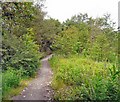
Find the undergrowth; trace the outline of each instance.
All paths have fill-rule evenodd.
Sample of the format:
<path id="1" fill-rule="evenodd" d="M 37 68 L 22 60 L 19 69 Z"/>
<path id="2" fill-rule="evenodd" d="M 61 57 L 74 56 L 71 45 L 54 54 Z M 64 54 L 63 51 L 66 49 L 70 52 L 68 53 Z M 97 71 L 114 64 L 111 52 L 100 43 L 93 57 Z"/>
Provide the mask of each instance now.
<path id="1" fill-rule="evenodd" d="M 110 63 L 106 62 L 96 62 L 90 59 L 87 59 L 83 57 L 77 56 L 73 56 L 66 58 L 59 56 L 54 56 L 50 61 L 50 63 L 54 73 L 54 75 L 52 83 L 52 87 L 53 87 L 55 91 L 55 95 L 54 96 L 55 100 L 118 100 L 120 97 L 119 81 L 118 80 L 119 72 L 116 66 Z"/>

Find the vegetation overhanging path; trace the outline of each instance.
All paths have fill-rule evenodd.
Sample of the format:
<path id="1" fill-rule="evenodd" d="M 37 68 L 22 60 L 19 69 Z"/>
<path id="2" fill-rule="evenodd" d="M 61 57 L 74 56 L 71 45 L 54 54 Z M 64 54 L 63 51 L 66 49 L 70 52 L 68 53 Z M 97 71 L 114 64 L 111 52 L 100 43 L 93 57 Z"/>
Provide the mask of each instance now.
<path id="1" fill-rule="evenodd" d="M 50 86 L 51 81 L 52 77 L 52 73 L 53 74 L 51 70 L 50 66 L 48 62 L 48 59 L 52 57 L 52 55 L 50 55 L 42 59 L 42 66 L 38 72 L 38 76 L 30 83 L 28 87 L 27 87 L 22 91 L 20 95 L 13 97 L 13 100 L 51 100 L 53 95 L 53 91 Z"/>

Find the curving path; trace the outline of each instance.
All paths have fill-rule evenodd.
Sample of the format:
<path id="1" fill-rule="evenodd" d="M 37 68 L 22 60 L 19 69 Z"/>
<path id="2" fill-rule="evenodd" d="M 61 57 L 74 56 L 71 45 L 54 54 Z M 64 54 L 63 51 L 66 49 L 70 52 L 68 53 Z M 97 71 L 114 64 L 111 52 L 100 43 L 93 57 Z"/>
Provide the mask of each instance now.
<path id="1" fill-rule="evenodd" d="M 50 66 L 48 62 L 48 59 L 52 57 L 52 55 L 50 55 L 42 59 L 42 66 L 38 72 L 38 76 L 30 83 L 28 87 L 25 88 L 20 95 L 16 96 L 15 96 L 11 99 L 15 101 L 16 100 L 52 100 L 53 95 L 53 91 L 50 86 L 52 78 L 52 74 L 53 74 L 51 70 Z"/>

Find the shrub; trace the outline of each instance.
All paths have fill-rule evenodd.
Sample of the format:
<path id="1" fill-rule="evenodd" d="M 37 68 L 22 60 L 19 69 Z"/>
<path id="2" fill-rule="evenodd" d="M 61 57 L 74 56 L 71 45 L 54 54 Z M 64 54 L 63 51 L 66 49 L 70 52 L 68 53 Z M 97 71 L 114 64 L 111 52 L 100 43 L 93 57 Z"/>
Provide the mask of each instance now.
<path id="1" fill-rule="evenodd" d="M 32 29 L 28 29 L 28 30 L 27 34 L 26 34 L 21 37 L 19 37 L 19 38 L 13 35 L 14 36 L 4 35 L 3 38 L 3 57 L 1 63 L 3 70 L 7 70 L 8 67 L 11 67 L 19 70 L 21 68 L 27 71 L 26 72 L 24 75 L 28 76 L 32 76 L 39 66 L 40 65 L 40 61 L 39 60 L 41 56 L 39 52 L 39 48 L 37 44 L 35 43 L 34 38 L 34 32 L 33 34 Z"/>

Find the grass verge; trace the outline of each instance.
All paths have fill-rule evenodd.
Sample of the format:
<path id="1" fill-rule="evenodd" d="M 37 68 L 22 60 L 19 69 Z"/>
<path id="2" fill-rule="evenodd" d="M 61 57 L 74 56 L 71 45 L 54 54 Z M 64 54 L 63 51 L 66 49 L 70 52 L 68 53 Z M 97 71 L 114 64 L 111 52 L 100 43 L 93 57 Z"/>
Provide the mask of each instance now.
<path id="1" fill-rule="evenodd" d="M 11 100 L 12 97 L 15 96 L 19 95 L 25 87 L 27 87 L 29 84 L 34 78 L 25 78 L 21 80 L 19 86 L 18 86 L 15 88 L 10 88 L 8 92 L 7 90 L 7 93 L 4 94 L 3 99 L 4 100 Z"/>
<path id="2" fill-rule="evenodd" d="M 89 59 L 79 56 L 73 56 L 66 58 L 65 58 L 61 56 L 54 56 L 51 60 L 50 58 L 50 63 L 54 73 L 52 84 L 52 86 L 55 91 L 55 97 L 54 95 L 55 100 L 118 100 L 120 96 L 120 92 L 119 85 L 118 77 L 120 73 L 118 72 L 118 68 L 114 65 L 112 63 L 104 62 L 99 62 Z"/>

